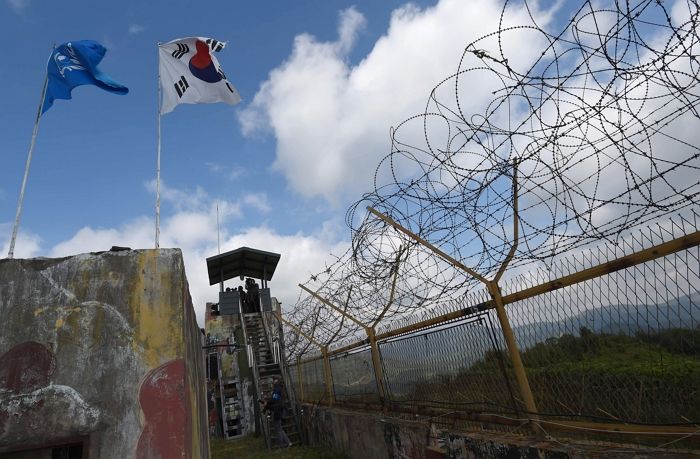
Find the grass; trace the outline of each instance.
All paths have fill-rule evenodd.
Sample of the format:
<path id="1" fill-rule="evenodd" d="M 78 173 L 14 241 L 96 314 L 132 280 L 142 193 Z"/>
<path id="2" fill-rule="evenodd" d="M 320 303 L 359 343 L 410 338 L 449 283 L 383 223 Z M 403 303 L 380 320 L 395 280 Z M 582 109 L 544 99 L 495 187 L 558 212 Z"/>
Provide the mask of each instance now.
<path id="1" fill-rule="evenodd" d="M 249 436 L 238 439 L 225 441 L 227 440 L 216 438 L 211 438 L 211 459 L 263 459 L 267 458 L 286 459 L 344 459 L 348 456 L 328 448 L 312 446 L 294 446 L 290 448 L 267 450 L 263 438 Z"/>

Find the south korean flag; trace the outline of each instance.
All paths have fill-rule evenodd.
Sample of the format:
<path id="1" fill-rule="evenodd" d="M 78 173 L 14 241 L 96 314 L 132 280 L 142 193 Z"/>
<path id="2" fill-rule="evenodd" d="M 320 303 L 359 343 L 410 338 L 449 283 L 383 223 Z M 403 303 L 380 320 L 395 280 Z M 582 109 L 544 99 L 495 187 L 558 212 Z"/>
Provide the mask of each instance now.
<path id="1" fill-rule="evenodd" d="M 222 102 L 232 105 L 239 103 L 241 99 L 237 90 L 226 78 L 214 54 L 224 49 L 225 43 L 210 38 L 196 37 L 191 37 L 171 41 L 163 44 L 159 44 L 160 80 L 162 96 L 160 114 L 170 113 L 178 104 L 185 103 L 193 104 Z"/>

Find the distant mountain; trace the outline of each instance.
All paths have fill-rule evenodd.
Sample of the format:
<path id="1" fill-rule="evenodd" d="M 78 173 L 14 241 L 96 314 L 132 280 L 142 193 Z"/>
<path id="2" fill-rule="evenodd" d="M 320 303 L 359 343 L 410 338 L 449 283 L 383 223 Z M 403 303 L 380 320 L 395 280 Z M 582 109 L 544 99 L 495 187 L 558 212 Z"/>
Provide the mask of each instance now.
<path id="1" fill-rule="evenodd" d="M 549 338 L 556 337 L 566 334 L 578 336 L 581 328 L 585 327 L 594 333 L 634 335 L 639 332 L 653 332 L 670 328 L 689 328 L 693 329 L 700 326 L 700 293 L 695 293 L 689 296 L 683 296 L 667 303 L 632 305 L 627 304 L 607 306 L 584 310 L 573 316 L 556 321 L 536 322 L 514 327 L 514 332 L 521 347 L 528 348 Z"/>
<path id="2" fill-rule="evenodd" d="M 412 384 L 440 375 L 454 375 L 483 359 L 487 352 L 493 350 L 493 339 L 498 340 L 501 350 L 506 350 L 504 339 L 493 317 L 495 328 L 492 335 L 486 321 L 479 321 L 463 326 L 458 325 L 435 331 L 426 335 L 406 337 L 399 342 L 380 344 L 385 372 L 395 393 L 403 393 L 409 390 Z M 626 304 L 600 307 L 583 310 L 574 315 L 557 320 L 534 322 L 513 327 L 521 351 L 525 351 L 538 343 L 567 334 L 579 337 L 581 328 L 585 327 L 594 333 L 615 335 L 621 333 L 632 336 L 639 332 L 651 333 L 670 328 L 687 328 L 694 329 L 700 326 L 700 293 L 684 296 L 666 303 L 633 305 Z M 551 317 L 557 317 L 557 311 L 545 311 Z M 369 365 L 366 371 L 371 372 Z"/>

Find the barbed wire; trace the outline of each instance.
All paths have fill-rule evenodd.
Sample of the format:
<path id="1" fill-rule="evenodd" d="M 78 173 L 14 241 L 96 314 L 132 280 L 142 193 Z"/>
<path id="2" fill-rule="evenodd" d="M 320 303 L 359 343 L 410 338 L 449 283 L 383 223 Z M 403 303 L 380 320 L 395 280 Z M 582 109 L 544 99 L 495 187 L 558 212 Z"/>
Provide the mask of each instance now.
<path id="1" fill-rule="evenodd" d="M 614 244 L 629 230 L 689 208 L 696 209 L 700 187 L 700 116 L 697 111 L 700 88 L 698 1 L 677 2 L 671 10 L 659 0 L 605 4 L 585 0 L 562 26 L 562 10 L 548 20 L 527 2 L 505 1 L 498 29 L 467 44 L 455 72 L 431 90 L 424 112 L 410 118 L 391 130 L 391 150 L 375 169 L 374 188 L 349 208 L 345 219 L 351 231 L 351 247 L 304 284 L 366 325 L 404 320 L 429 310 L 457 308 L 479 282 L 365 211 L 369 205 L 488 279 L 496 273 L 513 245 L 514 198 L 517 194 L 518 247 L 508 268 L 516 273 L 535 265 L 539 270 L 556 257 L 600 240 Z M 363 329 L 302 292 L 289 318 L 310 335 L 334 346 L 363 335 Z M 531 23 L 512 25 L 509 16 L 517 9 L 526 10 Z M 307 351 L 308 343 L 291 338 L 287 348 L 293 355 Z"/>

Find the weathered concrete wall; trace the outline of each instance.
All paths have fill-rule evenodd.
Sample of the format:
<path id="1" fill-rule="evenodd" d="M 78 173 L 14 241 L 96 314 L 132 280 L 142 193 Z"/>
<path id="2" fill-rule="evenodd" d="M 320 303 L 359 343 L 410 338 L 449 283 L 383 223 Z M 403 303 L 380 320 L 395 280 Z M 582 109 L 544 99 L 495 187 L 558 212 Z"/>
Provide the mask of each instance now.
<path id="1" fill-rule="evenodd" d="M 204 393 L 199 331 L 192 309 L 181 252 L 175 248 L 85 254 L 59 259 L 0 260 L 0 430 L 0 452 L 25 449 L 79 439 L 88 441 L 90 458 L 208 458 Z"/>
<path id="2" fill-rule="evenodd" d="M 203 347 L 205 343 L 205 337 L 197 322 L 194 310 L 191 306 L 185 308 L 185 338 L 186 346 L 185 351 L 187 399 L 189 403 L 189 411 L 190 415 L 186 417 L 188 438 L 192 441 L 185 450 L 191 451 L 191 458 L 201 458 L 208 457 L 210 448 L 207 416 L 205 364 Z M 191 305 L 192 303 L 187 282 L 185 281 L 183 292 L 187 299 L 185 304 Z"/>
<path id="3" fill-rule="evenodd" d="M 405 421 L 383 417 L 377 414 L 351 411 L 336 408 L 314 407 L 305 404 L 302 423 L 307 427 L 307 437 L 312 444 L 321 444 L 343 452 L 353 459 L 384 459 L 388 458 L 417 459 L 424 458 L 429 432 L 428 426 L 424 423 Z"/>
<path id="4" fill-rule="evenodd" d="M 450 432 L 436 429 L 434 425 L 430 426 L 428 422 L 408 421 L 369 412 L 316 406 L 305 404 L 302 420 L 309 440 L 312 444 L 325 445 L 342 452 L 353 459 L 447 459 L 584 459 L 606 457 L 637 459 L 655 458 L 664 459 L 678 459 L 690 457 L 700 457 L 699 451 L 676 451 L 657 448 L 646 449 L 640 446 L 570 441 L 563 439 L 534 439 L 515 434 L 487 432 Z"/>

